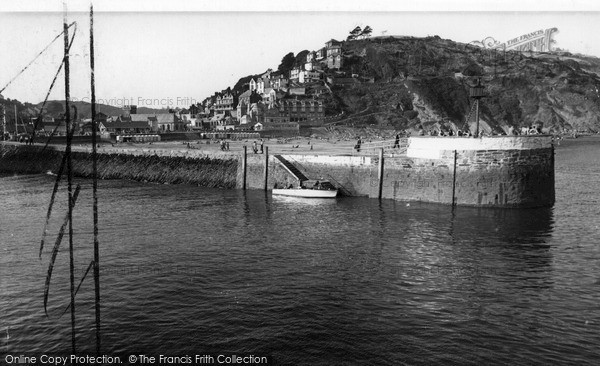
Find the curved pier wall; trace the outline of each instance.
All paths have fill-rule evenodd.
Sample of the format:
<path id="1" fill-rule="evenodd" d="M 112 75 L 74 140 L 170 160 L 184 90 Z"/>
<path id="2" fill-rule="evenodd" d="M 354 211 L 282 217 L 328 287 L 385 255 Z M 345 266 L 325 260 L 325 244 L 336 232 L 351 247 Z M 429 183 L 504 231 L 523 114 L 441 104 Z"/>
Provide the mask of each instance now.
<path id="1" fill-rule="evenodd" d="M 454 192 L 455 204 L 476 206 L 487 205 L 509 207 L 536 207 L 553 205 L 555 200 L 554 153 L 551 136 L 539 135 L 526 135 L 522 136 L 502 136 L 478 138 L 444 137 L 440 138 L 430 137 L 411 137 L 407 151 L 408 159 L 412 158 L 416 168 L 426 167 L 429 163 L 439 170 L 435 177 L 424 182 L 440 192 L 440 200 L 444 203 L 452 203 L 452 188 Z M 448 170 L 445 175 L 440 169 L 446 169 L 447 165 Z"/>
<path id="2" fill-rule="evenodd" d="M 382 198 L 390 198 L 398 200 L 414 200 L 452 204 L 453 200 L 456 205 L 516 207 L 540 207 L 553 205 L 555 197 L 554 188 L 553 149 L 526 150 L 482 151 L 456 150 L 446 151 L 441 159 L 405 158 L 385 159 L 385 170 L 382 191 Z M 371 185 L 375 185 L 379 182 L 375 179 Z M 456 153 L 456 165 L 454 158 Z"/>
<path id="3" fill-rule="evenodd" d="M 532 136 L 510 136 L 485 138 L 419 137 L 410 138 L 406 157 L 384 157 L 383 179 L 380 184 L 378 171 L 379 157 L 369 156 L 281 155 L 309 178 L 330 180 L 344 195 L 378 197 L 403 201 L 418 201 L 475 206 L 514 207 L 551 207 L 555 201 L 554 184 L 554 153 L 550 136 Z M 197 150 L 174 150 L 141 148 L 134 149 L 100 149 L 98 171 L 102 179 L 126 179 L 164 183 L 195 184 L 208 187 L 243 188 L 243 156 L 211 152 L 207 154 Z M 63 153 L 50 147 L 42 154 L 41 148 L 22 145 L 0 144 L 0 171 L 27 173 L 57 172 Z M 265 189 L 265 154 L 246 154 L 246 189 Z M 275 156 L 269 155 L 266 188 L 270 190 L 276 185 L 298 187 L 298 179 L 287 170 Z M 76 176 L 91 177 L 91 148 L 73 147 L 73 164 Z"/>
<path id="4" fill-rule="evenodd" d="M 409 201 L 419 201 L 474 206 L 519 207 L 535 207 L 552 206 L 555 200 L 554 183 L 554 153 L 550 136 L 513 136 L 483 138 L 419 137 L 411 138 L 406 157 L 384 157 L 384 169 L 381 187 L 381 198 Z M 379 197 L 378 157 L 352 156 L 282 155 L 309 178 L 330 180 L 339 187 L 343 195 Z M 264 161 L 254 159 L 248 163 L 248 188 L 264 188 Z M 269 190 L 277 182 L 290 180 L 290 176 L 272 156 L 269 160 Z"/>
<path id="5" fill-rule="evenodd" d="M 105 153 L 100 152 L 98 156 L 98 176 L 102 179 L 125 179 L 160 183 L 181 184 L 192 184 L 206 187 L 235 188 L 236 182 L 237 160 L 230 157 L 200 154 L 186 151 L 156 150 L 149 149 L 123 150 L 116 149 Z M 57 173 L 64 153 L 50 146 L 44 151 L 38 146 L 11 145 L 0 145 L 0 171 L 30 174 L 49 172 Z M 92 163 L 91 148 L 74 147 L 72 153 L 72 162 L 75 176 L 88 178 L 92 176 Z"/>

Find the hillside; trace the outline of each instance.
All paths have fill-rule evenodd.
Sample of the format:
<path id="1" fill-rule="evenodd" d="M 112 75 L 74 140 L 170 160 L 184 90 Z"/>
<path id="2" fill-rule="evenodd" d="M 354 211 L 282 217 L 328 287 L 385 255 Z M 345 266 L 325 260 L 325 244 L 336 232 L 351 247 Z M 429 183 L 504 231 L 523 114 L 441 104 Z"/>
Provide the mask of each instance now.
<path id="1" fill-rule="evenodd" d="M 85 118 L 91 118 L 91 102 L 75 101 L 69 104 L 77 108 L 78 118 L 82 119 Z M 102 104 L 96 104 L 96 112 L 99 113 L 101 112 L 110 116 L 120 116 L 123 112 L 123 108 L 119 106 L 115 106 Z M 48 101 L 45 108 L 52 117 L 57 117 L 64 112 L 64 101 Z M 157 109 L 153 109 L 145 107 L 138 107 L 138 113 L 142 114 L 145 113 L 163 113 L 168 112 L 165 110 Z M 42 107 L 42 103 L 35 106 L 37 112 Z"/>
<path id="2" fill-rule="evenodd" d="M 341 126 L 392 129 L 412 129 L 443 125 L 463 130 L 468 122 L 473 127 L 474 121 L 472 110 L 473 100 L 469 98 L 469 89 L 480 77 L 487 96 L 481 101 L 480 110 L 481 125 L 484 130 L 495 133 L 507 132 L 510 126 L 518 128 L 540 123 L 547 132 L 566 132 L 575 130 L 583 132 L 600 132 L 600 58 L 566 52 L 538 53 L 498 52 L 435 37 L 424 38 L 406 37 L 380 37 L 342 42 L 343 65 L 340 70 L 325 69 L 324 80 L 331 91 L 318 96 L 323 101 L 327 123 Z M 15 100 L 1 99 L 0 103 L 7 108 L 7 125 L 13 126 L 15 104 L 22 119 L 38 115 L 41 104 L 21 103 Z M 296 55 L 289 53 L 283 57 L 280 69 L 285 70 L 300 64 L 309 51 L 303 50 Z M 261 77 L 260 73 L 243 77 L 230 89 L 237 96 L 243 92 L 251 79 Z M 59 101 L 49 101 L 46 107 L 47 114 L 56 117 L 63 113 L 64 104 Z M 75 102 L 79 119 L 89 118 L 91 114 L 89 103 Z M 113 116 L 122 114 L 121 106 L 98 105 L 98 111 Z M 139 107 L 137 113 L 158 113 L 164 110 Z"/>
<path id="3" fill-rule="evenodd" d="M 0 110 L 3 109 L 6 111 L 6 127 L 9 132 L 14 131 L 15 122 L 14 111 L 16 106 L 19 117 L 19 126 L 28 122 L 30 118 L 38 116 L 42 103 L 35 104 L 27 103 L 22 103 L 15 99 L 8 98 L 4 99 L 0 98 Z M 45 108 L 46 113 L 44 114 L 52 117 L 60 117 L 64 112 L 64 101 L 48 101 Z M 87 102 L 78 101 L 70 103 L 77 108 L 77 119 L 91 118 L 91 104 Z M 123 109 L 120 107 L 101 104 L 97 104 L 97 112 L 101 112 L 111 116 L 117 116 L 123 114 Z M 167 110 L 154 109 L 142 107 L 138 109 L 138 113 L 165 113 Z"/>
<path id="4" fill-rule="evenodd" d="M 554 54 L 540 53 L 493 52 L 489 50 L 441 39 L 437 36 L 424 38 L 394 37 L 344 42 L 343 46 L 344 56 L 343 76 L 373 77 L 376 82 L 356 84 L 352 86 L 337 86 L 333 88 L 336 109 L 344 112 L 348 119 L 339 122 L 354 125 L 376 125 L 397 128 L 408 128 L 442 121 L 462 129 L 471 109 L 472 101 L 469 97 L 469 86 L 476 83 L 477 76 L 481 76 L 488 97 L 481 101 L 481 119 L 483 128 L 496 133 L 507 131 L 509 126 L 520 127 L 541 122 L 546 130 L 559 132 L 569 130 L 600 132 L 600 58 L 571 54 L 566 52 Z"/>

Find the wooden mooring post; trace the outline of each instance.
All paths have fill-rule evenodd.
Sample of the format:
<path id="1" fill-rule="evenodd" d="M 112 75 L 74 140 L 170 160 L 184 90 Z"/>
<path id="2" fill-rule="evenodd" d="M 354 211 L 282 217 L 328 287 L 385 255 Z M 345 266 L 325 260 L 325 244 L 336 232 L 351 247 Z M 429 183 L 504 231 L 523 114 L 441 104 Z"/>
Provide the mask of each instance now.
<path id="1" fill-rule="evenodd" d="M 265 146 L 264 149 L 265 160 L 264 175 L 264 190 L 267 191 L 268 189 L 268 179 L 269 161 L 268 146 Z"/>
<path id="2" fill-rule="evenodd" d="M 453 171 L 453 175 L 452 194 L 452 200 L 451 204 L 453 208 L 456 206 L 456 180 L 457 160 L 457 150 L 454 150 L 454 154 Z"/>
<path id="3" fill-rule="evenodd" d="M 378 196 L 377 194 L 378 199 L 382 199 L 382 193 L 384 174 L 384 150 L 382 147 L 379 152 L 378 174 Z"/>
<path id="4" fill-rule="evenodd" d="M 244 190 L 246 189 L 247 171 L 247 147 L 245 144 L 243 147 L 242 166 L 242 189 Z"/>

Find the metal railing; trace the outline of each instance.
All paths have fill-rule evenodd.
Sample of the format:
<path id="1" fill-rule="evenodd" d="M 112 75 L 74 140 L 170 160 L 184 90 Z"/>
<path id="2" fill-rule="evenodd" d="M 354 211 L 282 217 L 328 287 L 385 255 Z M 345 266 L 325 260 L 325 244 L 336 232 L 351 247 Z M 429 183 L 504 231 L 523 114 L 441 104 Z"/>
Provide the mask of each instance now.
<path id="1" fill-rule="evenodd" d="M 279 154 L 274 154 L 276 155 L 273 155 L 285 169 L 288 173 L 295 177 L 298 182 L 299 185 L 301 185 L 303 180 L 302 177 L 299 176 L 295 173 L 287 166 L 285 162 L 286 162 L 292 165 L 307 179 L 306 174 L 296 167 L 295 167 L 293 162 L 288 159 L 284 158 L 283 156 Z"/>

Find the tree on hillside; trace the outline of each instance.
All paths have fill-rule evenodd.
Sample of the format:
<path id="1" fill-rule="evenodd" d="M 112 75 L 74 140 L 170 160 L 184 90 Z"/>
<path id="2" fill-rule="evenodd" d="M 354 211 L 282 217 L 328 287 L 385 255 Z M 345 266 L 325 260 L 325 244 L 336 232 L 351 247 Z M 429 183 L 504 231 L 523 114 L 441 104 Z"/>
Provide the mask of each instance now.
<path id="1" fill-rule="evenodd" d="M 372 28 L 371 27 L 367 25 L 362 31 L 360 34 L 363 38 L 369 38 L 372 32 Z"/>
<path id="2" fill-rule="evenodd" d="M 303 65 L 306 61 L 306 57 L 309 52 L 308 50 L 303 50 L 297 54 L 295 58 L 294 67 L 298 67 Z"/>
<path id="3" fill-rule="evenodd" d="M 285 74 L 289 72 L 293 67 L 296 59 L 293 52 L 290 52 L 283 57 L 279 66 L 278 67 L 278 71 L 279 71 Z"/>
<path id="4" fill-rule="evenodd" d="M 261 74 L 256 74 L 254 75 L 249 75 L 245 77 L 239 79 L 237 83 L 234 85 L 233 90 L 234 91 L 238 94 L 240 94 L 247 90 L 248 90 L 248 85 L 250 81 L 254 78 L 258 78 Z"/>
<path id="5" fill-rule="evenodd" d="M 362 30 L 360 26 L 356 26 L 350 33 L 347 39 L 348 41 L 356 39 L 361 33 Z"/>

